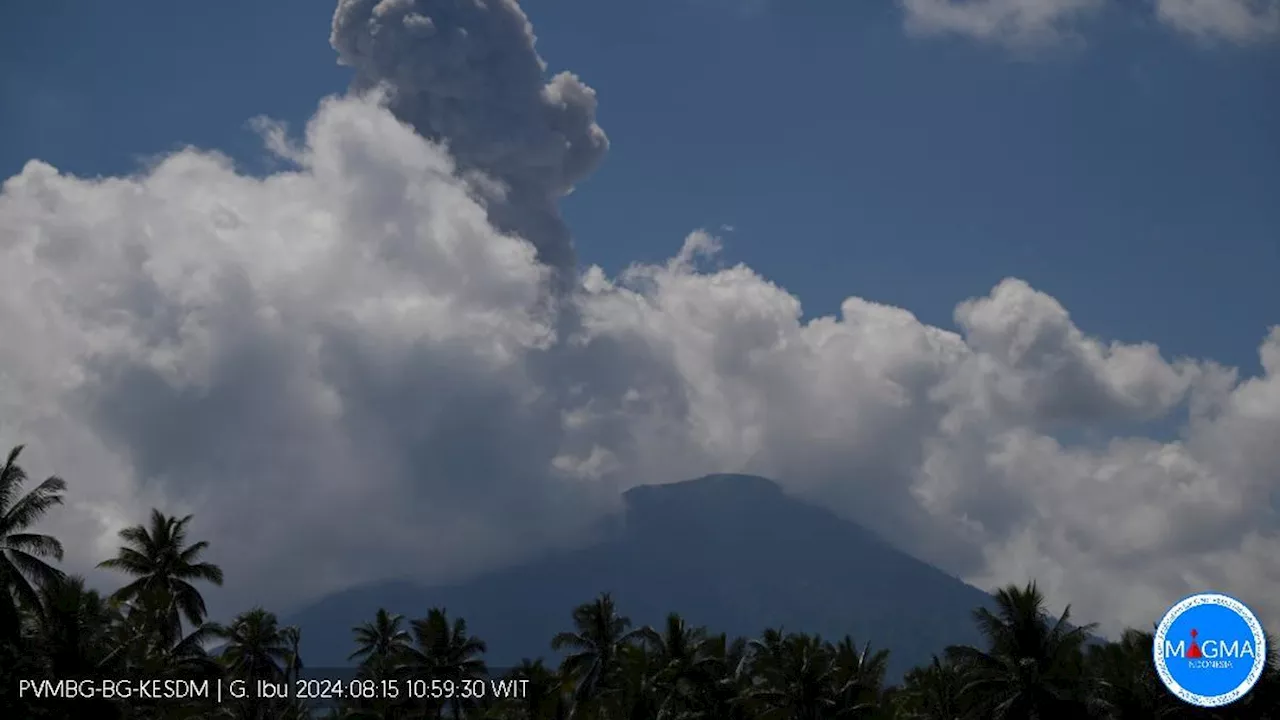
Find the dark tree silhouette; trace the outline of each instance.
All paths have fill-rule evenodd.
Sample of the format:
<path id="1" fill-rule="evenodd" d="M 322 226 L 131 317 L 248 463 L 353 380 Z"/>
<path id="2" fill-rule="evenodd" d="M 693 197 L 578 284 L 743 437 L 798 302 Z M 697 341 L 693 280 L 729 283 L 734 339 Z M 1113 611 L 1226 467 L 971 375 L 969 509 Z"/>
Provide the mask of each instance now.
<path id="1" fill-rule="evenodd" d="M 61 558 L 61 543 L 31 530 L 36 521 L 61 503 L 65 484 L 55 476 L 23 495 L 26 476 L 17 462 L 21 447 L 13 449 L 0 472 L 0 675 L 0 716 L 35 720 L 90 717 L 108 720 L 422 720 L 1024 720 L 1184 720 L 1280 720 L 1280 667 L 1271 641 L 1267 668 L 1257 688 L 1240 701 L 1214 712 L 1191 707 L 1173 697 L 1161 684 L 1152 667 L 1153 633 L 1128 630 L 1115 642 L 1090 641 L 1092 626 L 1074 626 L 1068 610 L 1052 618 L 1035 583 L 998 589 L 993 608 L 973 612 L 985 647 L 956 646 L 907 673 L 898 686 L 886 685 L 888 651 L 847 636 L 833 643 L 813 635 L 770 627 L 755 638 L 731 638 L 690 624 L 672 611 L 658 628 L 634 627 L 607 592 L 572 610 L 573 628 L 551 638 L 551 648 L 563 655 L 558 669 L 531 658 L 498 679 L 485 664 L 485 641 L 470 633 L 466 621 L 436 607 L 414 620 L 381 609 L 351 632 L 359 687 L 406 687 L 407 680 L 485 684 L 477 696 L 430 699 L 381 695 L 342 697 L 336 707 L 323 708 L 291 698 L 243 698 L 214 705 L 201 700 L 83 699 L 60 705 L 34 705 L 15 696 L 16 680 L 103 677 L 142 679 L 229 679 L 288 683 L 303 676 L 302 633 L 262 607 L 242 612 L 226 625 L 206 622 L 206 608 L 196 582 L 222 583 L 222 570 L 200 558 L 209 545 L 186 539 L 190 516 L 176 518 L 154 509 L 147 523 L 122 530 L 123 547 L 101 566 L 125 572 L 131 578 L 108 598 L 46 561 Z"/>
<path id="2" fill-rule="evenodd" d="M 31 527 L 53 508 L 62 504 L 66 483 L 57 476 L 49 477 L 27 493 L 20 494 L 28 476 L 17 462 L 24 446 L 18 445 L 11 450 L 0 470 L 0 585 L 7 590 L 0 595 L 0 621 L 12 632 L 16 625 L 19 608 L 35 609 L 40 607 L 39 590 L 41 586 L 57 581 L 63 574 L 44 560 L 61 560 L 63 555 L 62 544 L 53 537 L 31 531 Z"/>
<path id="3" fill-rule="evenodd" d="M 199 560 L 209 545 L 204 540 L 187 545 L 187 527 L 192 515 L 179 518 L 167 516 L 154 509 L 148 526 L 138 525 L 122 529 L 118 535 L 124 542 L 115 557 L 101 562 L 99 567 L 120 571 L 136 578 L 115 592 L 113 599 L 120 602 L 143 600 L 154 605 L 158 613 L 154 620 L 165 623 L 170 638 L 180 634 L 182 618 L 193 626 L 201 626 L 207 614 L 204 598 L 192 582 L 204 581 L 221 586 L 224 574 L 218 566 Z"/>

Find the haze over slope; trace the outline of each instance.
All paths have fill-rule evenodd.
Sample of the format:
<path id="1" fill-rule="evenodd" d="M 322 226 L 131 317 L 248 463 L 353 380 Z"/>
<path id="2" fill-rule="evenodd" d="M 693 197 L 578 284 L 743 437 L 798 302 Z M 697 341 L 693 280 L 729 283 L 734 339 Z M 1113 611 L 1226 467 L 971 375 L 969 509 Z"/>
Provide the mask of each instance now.
<path id="1" fill-rule="evenodd" d="M 244 175 L 217 153 L 183 149 L 128 177 L 74 178 L 36 160 L 5 182 L 0 200 L 0 439 L 31 444 L 25 460 L 33 475 L 60 473 L 72 483 L 68 507 L 43 526 L 76 552 L 66 564 L 83 573 L 114 552 L 117 529 L 142 519 L 150 506 L 197 514 L 192 534 L 210 540 L 231 581 L 213 607 L 287 606 L 342 588 L 405 574 L 441 583 L 590 539 L 589 530 L 621 507 L 620 492 L 636 485 L 731 470 L 781 478 L 790 491 L 845 514 L 910 552 L 981 587 L 1038 577 L 1057 607 L 1071 601 L 1081 617 L 1144 627 L 1175 598 L 1206 587 L 1232 592 L 1280 623 L 1280 526 L 1273 497 L 1280 479 L 1280 330 L 1258 327 L 1262 373 L 1248 378 L 1208 360 L 1165 358 L 1155 346 L 1090 337 L 1055 299 L 1014 278 L 957 305 L 954 330 L 921 324 L 909 311 L 850 296 L 837 316 L 803 321 L 799 299 L 751 268 L 720 262 L 717 238 L 695 231 L 672 258 L 609 277 L 598 268 L 575 269 L 555 200 L 588 174 L 607 146 L 589 86 L 569 75 L 546 79 L 527 19 L 513 0 L 421 0 L 343 0 L 334 19 L 333 42 L 368 93 L 325 99 L 301 136 L 263 122 L 266 143 L 290 168 L 262 177 Z M 1149 422 L 1181 427 L 1177 440 L 1149 436 Z"/>
<path id="2" fill-rule="evenodd" d="M 556 633 L 570 628 L 572 608 L 608 591 L 635 624 L 661 627 L 667 612 L 678 611 L 689 621 L 732 636 L 756 637 L 767 627 L 818 633 L 834 641 L 850 633 L 857 643 L 892 649 L 890 672 L 895 676 L 952 644 L 980 642 L 970 616 L 974 608 L 991 602 L 986 594 L 891 548 L 862 529 L 824 510 L 787 497 L 774 482 L 754 476 L 718 475 L 668 485 L 635 487 L 625 494 L 626 512 L 605 540 L 589 548 L 562 553 L 483 576 L 461 585 L 428 589 L 408 583 L 379 583 L 335 594 L 287 619 L 302 628 L 308 662 L 314 667 L 346 667 L 352 648 L 350 628 L 367 621 L 381 607 L 412 617 L 424 616 L 429 607 L 440 606 L 468 622 L 468 630 L 487 642 L 490 667 L 511 667 L 525 657 L 554 657 L 548 642 Z"/>

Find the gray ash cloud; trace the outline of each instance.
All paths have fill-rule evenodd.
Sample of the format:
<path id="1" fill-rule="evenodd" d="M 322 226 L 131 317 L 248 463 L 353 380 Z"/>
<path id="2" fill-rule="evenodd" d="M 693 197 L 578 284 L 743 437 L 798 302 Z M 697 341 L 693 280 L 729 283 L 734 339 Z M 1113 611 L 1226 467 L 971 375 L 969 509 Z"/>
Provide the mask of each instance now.
<path id="1" fill-rule="evenodd" d="M 384 90 L 391 111 L 425 138 L 445 143 L 462 170 L 482 173 L 501 187 L 490 187 L 485 199 L 491 222 L 500 230 L 521 236 L 534 244 L 542 261 L 559 270 L 573 267 L 574 255 L 569 233 L 558 209 L 558 200 L 597 167 L 607 150 L 609 140 L 596 122 L 595 92 L 568 71 L 546 80 L 546 65 L 535 49 L 535 36 L 525 14 L 514 0 L 340 0 L 333 19 L 331 43 L 339 54 L 339 62 L 354 69 L 353 90 Z"/>

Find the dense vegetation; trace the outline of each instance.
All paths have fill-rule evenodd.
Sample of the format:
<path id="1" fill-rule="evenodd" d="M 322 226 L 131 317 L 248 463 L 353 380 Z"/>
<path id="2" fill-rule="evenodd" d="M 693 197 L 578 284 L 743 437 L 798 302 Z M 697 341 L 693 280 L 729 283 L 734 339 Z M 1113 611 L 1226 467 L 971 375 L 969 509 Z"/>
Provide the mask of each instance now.
<path id="1" fill-rule="evenodd" d="M 217 706 L 206 701 L 86 699 L 36 702 L 18 696 L 19 679 L 122 678 L 242 679 L 287 682 L 305 676 L 298 627 L 281 626 L 274 614 L 255 607 L 225 625 L 208 622 L 199 584 L 221 585 L 222 570 L 200 559 L 208 545 L 187 539 L 189 520 L 154 511 L 146 523 L 122 530 L 117 554 L 100 565 L 124 575 L 124 585 L 106 597 L 49 564 L 62 558 L 62 545 L 33 526 L 63 501 L 65 482 L 52 477 L 23 494 L 26 479 L 15 448 L 0 471 L 0 667 L 0 718 L 228 718 L 297 720 L 329 713 L 352 719 L 466 718 L 612 720 L 1027 719 L 1280 718 L 1280 667 L 1275 663 L 1247 699 L 1213 713 L 1185 706 L 1166 692 L 1152 670 L 1150 633 L 1128 630 L 1117 643 L 1090 643 L 1090 628 L 1071 625 L 1068 613 L 1052 618 L 1036 585 L 1001 589 L 993 611 L 979 608 L 973 615 L 986 640 L 985 647 L 952 647 L 893 686 L 885 684 L 886 651 L 847 637 L 834 642 L 806 634 L 767 628 L 755 639 L 731 638 L 689 625 L 673 612 L 659 628 L 633 627 L 606 593 L 575 609 L 547 648 L 563 659 L 556 668 L 534 659 L 498 675 L 524 681 L 516 698 L 464 698 L 458 689 L 465 680 L 489 680 L 484 641 L 469 634 L 465 621 L 435 607 L 416 620 L 382 611 L 353 631 L 352 659 L 368 688 L 404 687 L 410 677 L 455 681 L 453 698 L 346 698 L 336 710 L 322 710 L 295 699 L 227 698 Z"/>

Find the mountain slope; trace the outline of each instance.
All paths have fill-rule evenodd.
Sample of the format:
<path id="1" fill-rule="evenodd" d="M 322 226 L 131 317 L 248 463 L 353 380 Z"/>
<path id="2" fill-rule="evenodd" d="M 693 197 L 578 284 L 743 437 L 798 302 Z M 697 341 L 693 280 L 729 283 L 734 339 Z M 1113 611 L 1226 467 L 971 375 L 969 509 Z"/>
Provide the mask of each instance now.
<path id="1" fill-rule="evenodd" d="M 523 657 L 550 656 L 549 639 L 558 631 L 570 628 L 570 610 L 604 591 L 613 592 L 622 612 L 638 624 L 657 624 L 673 609 L 692 623 L 735 634 L 755 636 L 767 627 L 818 633 L 833 640 L 850 633 L 857 642 L 892 649 L 890 675 L 895 676 L 950 644 L 979 641 L 970 616 L 974 607 L 990 603 L 990 596 L 884 543 L 865 530 L 825 510 L 788 497 L 771 481 L 753 476 L 715 475 L 675 484 L 634 488 L 626 494 L 626 515 L 613 537 L 597 545 L 496 572 L 453 587 L 425 588 L 404 582 L 372 584 L 329 596 L 289 619 L 302 627 L 309 667 L 342 666 L 353 647 L 349 628 L 372 617 L 379 606 L 417 618 L 436 605 L 467 619 L 470 631 L 488 641 L 490 667 L 508 666 Z"/>

